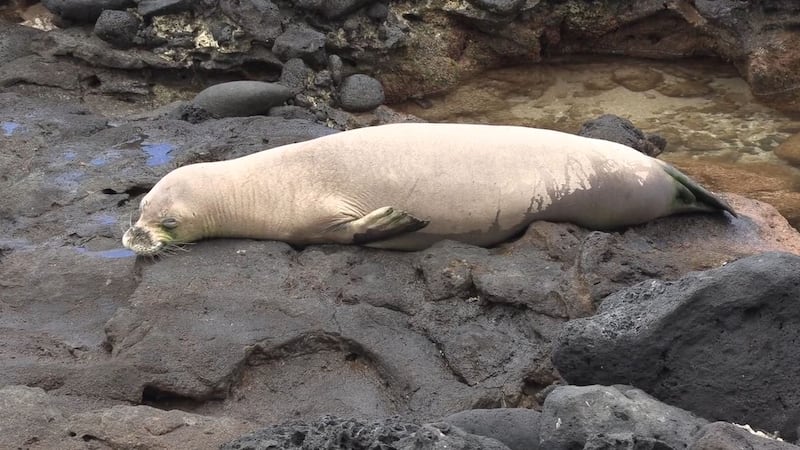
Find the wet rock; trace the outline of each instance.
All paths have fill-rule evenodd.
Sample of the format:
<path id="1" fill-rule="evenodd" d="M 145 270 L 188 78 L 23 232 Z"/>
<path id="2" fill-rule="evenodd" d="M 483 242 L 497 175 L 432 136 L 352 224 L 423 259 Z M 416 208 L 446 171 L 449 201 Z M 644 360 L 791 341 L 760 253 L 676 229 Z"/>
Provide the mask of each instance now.
<path id="1" fill-rule="evenodd" d="M 316 12 L 330 19 L 337 18 L 354 11 L 376 0 L 294 0 L 296 6 Z"/>
<path id="2" fill-rule="evenodd" d="M 375 108 L 383 103 L 385 99 L 382 85 L 378 80 L 363 74 L 355 74 L 344 79 L 339 89 L 339 101 L 343 109 L 347 111 L 367 111 Z"/>
<path id="3" fill-rule="evenodd" d="M 463 411 L 446 417 L 441 420 L 463 430 L 468 433 L 495 439 L 501 442 L 511 450 L 526 450 L 537 447 L 539 440 L 539 424 L 541 413 L 535 410 L 520 408 L 498 408 L 496 409 L 478 409 Z"/>
<path id="4" fill-rule="evenodd" d="M 106 10 L 102 12 L 95 24 L 94 33 L 100 38 L 118 48 L 124 49 L 133 46 L 141 23 L 139 19 L 133 14 L 126 11 Z"/>
<path id="5" fill-rule="evenodd" d="M 311 65 L 316 66 L 321 66 L 325 64 L 327 56 L 325 52 L 325 35 L 313 29 L 303 26 L 292 26 L 276 38 L 272 50 L 279 58 L 285 61 L 294 58 L 299 58 Z"/>
<path id="6" fill-rule="evenodd" d="M 283 449 L 332 448 L 390 448 L 404 450 L 420 449 L 419 450 L 444 448 L 460 450 L 502 450 L 508 448 L 493 439 L 468 434 L 461 430 L 444 423 L 417 425 L 403 420 L 397 417 L 374 421 L 367 421 L 355 419 L 345 419 L 332 416 L 326 416 L 312 423 L 294 422 L 272 427 L 252 433 L 225 444 L 220 448 L 226 450 L 279 448 Z"/>
<path id="7" fill-rule="evenodd" d="M 282 17 L 279 9 L 271 0 L 220 0 L 220 7 L 224 14 L 234 21 L 256 39 L 271 45 L 274 41 L 283 31 L 281 23 Z"/>
<path id="8" fill-rule="evenodd" d="M 594 384 L 632 383 L 665 402 L 686 409 L 709 419 L 745 423 L 767 430 L 776 430 L 789 439 L 796 439 L 798 416 L 795 406 L 800 400 L 794 381 L 800 374 L 790 357 L 795 348 L 788 344 L 800 339 L 798 328 L 784 325 L 800 319 L 800 296 L 795 275 L 800 266 L 800 257 L 783 253 L 767 253 L 740 259 L 721 268 L 686 276 L 675 282 L 648 281 L 614 294 L 603 301 L 597 315 L 567 323 L 554 348 L 553 363 L 569 383 Z"/>
<path id="9" fill-rule="evenodd" d="M 50 11 L 64 19 L 70 20 L 83 23 L 90 23 L 95 21 L 104 10 L 123 10 L 135 5 L 134 0 L 43 0 L 42 4 Z"/>
<path id="10" fill-rule="evenodd" d="M 188 0 L 138 0 L 137 10 L 139 14 L 145 17 L 157 16 L 178 13 L 191 10 L 192 2 Z"/>
<path id="11" fill-rule="evenodd" d="M 666 146 L 666 140 L 658 135 L 646 134 L 637 128 L 633 123 L 626 119 L 618 116 L 608 114 L 584 123 L 577 135 L 610 141 L 619 143 L 635 149 L 649 156 L 655 157 L 662 153 Z"/>
<path id="12" fill-rule="evenodd" d="M 234 81 L 220 84 L 209 87 L 197 94 L 193 101 L 195 105 L 200 107 L 216 117 L 226 117 L 247 116 L 267 114 L 271 107 L 280 105 L 290 98 L 292 94 L 288 88 L 279 84 L 255 81 Z"/>
<path id="13" fill-rule="evenodd" d="M 662 403 L 641 390 L 626 386 L 558 386 L 546 397 L 540 420 L 540 437 L 539 448 L 552 450 L 582 448 L 600 449 L 605 448 L 686 448 L 693 442 L 695 437 L 707 421 L 681 409 Z"/>
<path id="14" fill-rule="evenodd" d="M 745 427 L 723 422 L 715 422 L 706 425 L 701 429 L 697 436 L 697 440 L 689 447 L 689 450 L 715 450 L 736 449 L 781 450 L 797 450 L 799 447 L 786 442 L 773 439 L 761 433 L 763 435 L 758 435 L 752 432 Z"/>
<path id="15" fill-rule="evenodd" d="M 796 166 L 800 166 L 800 134 L 795 134 L 784 141 L 776 148 L 774 150 L 775 155 L 792 165 Z"/>

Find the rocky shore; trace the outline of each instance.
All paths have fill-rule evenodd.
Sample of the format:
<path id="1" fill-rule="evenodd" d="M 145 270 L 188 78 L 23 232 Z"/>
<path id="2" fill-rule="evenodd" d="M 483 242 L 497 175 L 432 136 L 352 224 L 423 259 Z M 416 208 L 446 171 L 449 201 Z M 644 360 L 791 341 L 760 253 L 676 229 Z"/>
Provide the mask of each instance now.
<path id="1" fill-rule="evenodd" d="M 136 258 L 119 243 L 143 193 L 175 166 L 226 159 L 359 126 L 418 119 L 392 110 L 386 103 L 441 92 L 488 67 L 587 52 L 668 58 L 711 54 L 733 62 L 759 99 L 792 112 L 798 109 L 796 38 L 800 9 L 791 2 L 679 1 L 638 2 L 506 1 L 299 1 L 18 0 L 0 8 L 0 325 L 0 448 L 47 449 L 127 448 L 624 449 L 795 449 L 800 431 L 800 371 L 793 360 L 798 340 L 800 236 L 772 206 L 734 194 L 722 194 L 740 214 L 674 216 L 616 232 L 591 231 L 565 223 L 535 222 L 520 239 L 488 249 L 447 241 L 420 252 L 392 252 L 349 246 L 294 247 L 278 242 L 211 240 L 191 246 L 188 252 L 157 259 Z M 625 125 L 621 130 L 595 125 L 583 129 L 659 154 L 664 142 Z"/>

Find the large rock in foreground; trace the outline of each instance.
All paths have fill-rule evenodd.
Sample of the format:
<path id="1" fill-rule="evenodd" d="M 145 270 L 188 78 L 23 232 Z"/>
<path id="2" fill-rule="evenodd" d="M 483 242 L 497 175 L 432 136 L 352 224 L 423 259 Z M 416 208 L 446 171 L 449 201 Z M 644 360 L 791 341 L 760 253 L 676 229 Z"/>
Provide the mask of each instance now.
<path id="1" fill-rule="evenodd" d="M 631 383 L 665 402 L 694 412 L 709 419 L 749 424 L 762 429 L 779 431 L 781 436 L 795 440 L 800 419 L 800 390 L 797 386 L 800 368 L 796 363 L 796 344 L 800 339 L 800 286 L 797 275 L 800 270 L 800 257 L 783 253 L 769 253 L 742 259 L 721 268 L 688 275 L 675 282 L 648 281 L 610 296 L 602 304 L 597 315 L 567 323 L 555 344 L 553 361 L 562 376 L 572 384 L 600 384 Z"/>

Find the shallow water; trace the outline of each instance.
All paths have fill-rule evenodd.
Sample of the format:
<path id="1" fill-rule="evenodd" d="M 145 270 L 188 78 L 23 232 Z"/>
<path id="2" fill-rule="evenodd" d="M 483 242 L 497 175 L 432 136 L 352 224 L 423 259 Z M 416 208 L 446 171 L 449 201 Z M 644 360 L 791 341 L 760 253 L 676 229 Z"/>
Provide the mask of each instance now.
<path id="1" fill-rule="evenodd" d="M 774 177 L 777 181 L 774 186 L 739 186 L 729 180 L 736 177 L 735 172 L 728 172 L 727 180 L 712 188 L 763 198 L 776 192 L 800 192 L 800 170 L 790 166 L 774 155 L 773 150 L 791 135 L 800 132 L 800 116 L 794 117 L 756 102 L 748 86 L 732 66 L 719 60 L 666 62 L 643 60 L 593 58 L 585 62 L 552 63 L 487 71 L 466 82 L 450 93 L 394 106 L 399 110 L 436 122 L 461 122 L 522 125 L 576 133 L 584 122 L 604 114 L 614 114 L 628 119 L 645 132 L 660 134 L 668 140 L 667 150 L 660 157 L 680 167 L 707 167 L 706 163 L 716 168 L 733 167 L 753 174 L 756 184 L 762 184 Z M 792 215 L 781 202 L 771 202 L 794 222 Z M 704 182 L 713 183 L 726 177 L 716 174 Z M 765 196 L 754 195 L 756 190 Z"/>

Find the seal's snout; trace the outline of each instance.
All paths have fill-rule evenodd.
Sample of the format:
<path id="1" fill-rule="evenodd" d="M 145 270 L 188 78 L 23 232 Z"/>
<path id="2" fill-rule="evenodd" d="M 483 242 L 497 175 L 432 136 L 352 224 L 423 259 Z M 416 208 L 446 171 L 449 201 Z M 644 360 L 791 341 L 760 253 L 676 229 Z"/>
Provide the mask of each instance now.
<path id="1" fill-rule="evenodd" d="M 140 255 L 153 255 L 159 252 L 163 247 L 164 243 L 156 238 L 150 231 L 144 228 L 134 225 L 127 230 L 123 235 L 122 242 L 125 247 Z"/>

